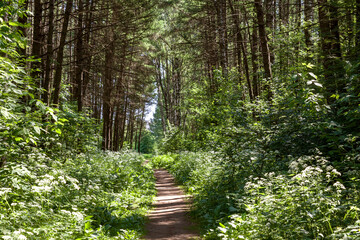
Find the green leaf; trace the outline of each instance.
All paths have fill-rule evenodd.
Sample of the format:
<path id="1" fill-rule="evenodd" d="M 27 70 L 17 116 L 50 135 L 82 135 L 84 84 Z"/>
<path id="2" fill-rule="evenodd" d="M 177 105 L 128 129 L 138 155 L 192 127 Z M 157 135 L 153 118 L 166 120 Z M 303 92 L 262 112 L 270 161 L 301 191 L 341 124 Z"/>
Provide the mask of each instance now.
<path id="1" fill-rule="evenodd" d="M 17 22 L 14 22 L 10 21 L 7 23 L 11 26 L 18 27 L 23 25 Z"/>
<path id="2" fill-rule="evenodd" d="M 322 88 L 323 86 L 323 85 L 317 82 L 314 82 L 314 86 L 315 85 Z"/>
<path id="3" fill-rule="evenodd" d="M 33 127 L 35 131 L 37 134 L 41 134 L 41 130 L 40 127 L 36 126 Z"/>
<path id="4" fill-rule="evenodd" d="M 53 119 L 53 120 L 57 122 L 58 118 L 57 117 L 53 112 L 54 111 L 51 111 L 49 112 Z"/>
<path id="5" fill-rule="evenodd" d="M 1 108 L 0 113 L 1 111 L 1 113 L 5 119 L 10 119 L 12 116 L 10 112 L 8 112 L 6 108 Z"/>
<path id="6" fill-rule="evenodd" d="M 310 72 L 308 74 L 315 79 L 317 79 L 317 77 L 314 73 Z"/>

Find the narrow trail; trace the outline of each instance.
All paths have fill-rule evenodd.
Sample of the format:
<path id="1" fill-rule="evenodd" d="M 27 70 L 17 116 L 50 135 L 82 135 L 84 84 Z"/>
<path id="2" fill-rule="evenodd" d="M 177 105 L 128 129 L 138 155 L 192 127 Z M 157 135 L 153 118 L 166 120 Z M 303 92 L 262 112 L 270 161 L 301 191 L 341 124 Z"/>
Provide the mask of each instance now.
<path id="1" fill-rule="evenodd" d="M 144 239 L 151 240 L 176 240 L 199 239 L 199 237 L 194 230 L 194 226 L 190 221 L 187 215 L 189 208 L 183 191 L 179 187 L 175 185 L 173 177 L 165 170 L 155 170 L 155 176 L 157 180 L 156 185 L 158 192 L 154 206 L 156 208 L 150 213 L 148 225 L 146 226 L 147 234 Z"/>

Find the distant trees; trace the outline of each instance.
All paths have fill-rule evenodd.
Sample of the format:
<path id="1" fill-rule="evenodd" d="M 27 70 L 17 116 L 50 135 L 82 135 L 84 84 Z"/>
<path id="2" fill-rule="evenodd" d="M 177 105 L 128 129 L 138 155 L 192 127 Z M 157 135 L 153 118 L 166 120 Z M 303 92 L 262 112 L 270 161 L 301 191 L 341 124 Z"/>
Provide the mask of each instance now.
<path id="1" fill-rule="evenodd" d="M 156 87 L 161 124 L 164 134 L 172 125 L 179 129 L 190 129 L 195 127 L 197 110 L 195 106 L 205 102 L 213 104 L 212 110 L 216 110 L 224 99 L 219 95 L 237 95 L 243 102 L 254 104 L 253 117 L 257 118 L 259 111 L 256 104 L 262 102 L 272 103 L 285 86 L 294 86 L 288 76 L 311 71 L 323 86 L 319 91 L 325 96 L 326 103 L 332 104 L 336 96 L 344 94 L 350 89 L 346 80 L 346 61 L 356 67 L 359 46 L 359 1 L 315 0 L 255 0 L 250 2 L 242 0 L 194 0 L 162 3 L 157 1 L 74 0 L 70 1 L 35 0 L 23 3 L 33 14 L 26 17 L 19 17 L 19 21 L 31 23 L 32 27 L 26 31 L 20 29 L 31 43 L 26 53 L 41 61 L 34 61 L 29 64 L 38 85 L 43 91 L 35 92 L 46 104 L 59 106 L 71 102 L 80 111 L 92 110 L 93 117 L 102 122 L 102 148 L 116 150 L 127 144 L 138 148 L 144 126 L 143 118 L 146 104 L 150 101 L 152 93 Z M 307 83 L 308 78 L 297 79 L 295 92 Z M 234 90 L 232 94 L 222 92 L 229 86 Z M 216 125 L 220 120 L 213 117 L 209 121 Z M 355 80 L 352 86 L 359 86 Z"/>
<path id="2" fill-rule="evenodd" d="M 157 70 L 158 102 L 165 133 L 167 124 L 185 129 L 193 128 L 197 120 L 191 117 L 198 114 L 196 107 L 204 103 L 204 99 L 216 109 L 220 106 L 219 96 L 224 93 L 223 83 L 227 81 L 239 98 L 246 103 L 272 102 L 285 86 L 295 93 L 307 84 L 307 77 L 299 77 L 294 84 L 288 76 L 310 72 L 316 75 L 323 88 L 318 90 L 325 98 L 326 103 L 332 105 L 336 96 L 346 93 L 350 89 L 346 77 L 345 60 L 357 67 L 358 59 L 354 54 L 358 48 L 359 24 L 359 1 L 313 0 L 300 1 L 296 0 L 255 0 L 251 2 L 240 0 L 179 1 L 175 9 L 166 10 L 159 21 L 161 36 L 156 39 L 153 64 Z M 254 105 L 253 117 L 257 116 L 256 104 Z M 212 117 L 211 123 L 216 125 L 217 120 Z M 174 121 L 174 114 L 179 117 L 180 121 Z M 215 69 L 221 69 L 221 77 Z M 194 97 L 194 92 L 201 93 Z M 181 76 L 180 82 L 176 76 Z"/>
<path id="3" fill-rule="evenodd" d="M 25 7 L 33 14 L 21 20 L 31 24 L 27 37 L 31 40 L 26 53 L 36 59 L 31 63 L 32 77 L 37 81 L 37 87 L 44 90 L 36 92 L 44 103 L 60 107 L 64 104 L 74 103 L 78 111 L 93 110 L 93 116 L 103 122 L 103 149 L 117 150 L 123 146 L 125 142 L 139 144 L 142 130 L 145 126 L 142 119 L 144 107 L 150 99 L 152 93 L 150 69 L 145 66 L 148 60 L 144 56 L 146 49 L 141 46 L 143 40 L 148 36 L 151 22 L 154 17 L 153 11 L 155 4 L 149 1 L 107 1 L 99 0 L 93 1 L 87 0 L 53 1 L 33 0 L 35 1 L 26 1 Z"/>

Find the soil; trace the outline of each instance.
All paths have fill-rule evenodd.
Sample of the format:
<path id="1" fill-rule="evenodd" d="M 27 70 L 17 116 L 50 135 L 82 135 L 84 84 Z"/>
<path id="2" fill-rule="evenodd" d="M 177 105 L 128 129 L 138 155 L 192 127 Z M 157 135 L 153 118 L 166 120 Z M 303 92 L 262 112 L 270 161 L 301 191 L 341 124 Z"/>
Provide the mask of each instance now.
<path id="1" fill-rule="evenodd" d="M 159 169 L 161 170 L 155 170 L 155 176 L 157 180 L 156 187 L 158 192 L 154 206 L 154 210 L 150 214 L 148 223 L 146 227 L 147 235 L 146 233 L 145 239 L 150 240 L 175 240 L 196 239 L 200 239 L 199 236 L 194 229 L 195 225 L 190 220 L 188 215 L 189 207 L 189 203 L 183 191 L 177 186 L 175 184 L 173 177 L 165 170 Z"/>

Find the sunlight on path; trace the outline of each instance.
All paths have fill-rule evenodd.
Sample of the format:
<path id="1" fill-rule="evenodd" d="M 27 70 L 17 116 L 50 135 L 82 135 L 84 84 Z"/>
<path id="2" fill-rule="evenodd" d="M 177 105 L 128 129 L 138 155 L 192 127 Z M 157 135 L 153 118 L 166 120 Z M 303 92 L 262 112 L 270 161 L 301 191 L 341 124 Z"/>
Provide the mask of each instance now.
<path id="1" fill-rule="evenodd" d="M 165 170 L 155 170 L 155 175 L 157 179 L 156 187 L 158 191 L 154 206 L 155 208 L 151 213 L 149 217 L 149 222 L 146 227 L 147 233 L 145 239 L 152 240 L 175 240 L 196 239 L 198 236 L 193 229 L 194 225 L 190 221 L 187 215 L 188 207 L 184 193 L 181 189 L 174 184 L 174 180 L 170 174 Z"/>

